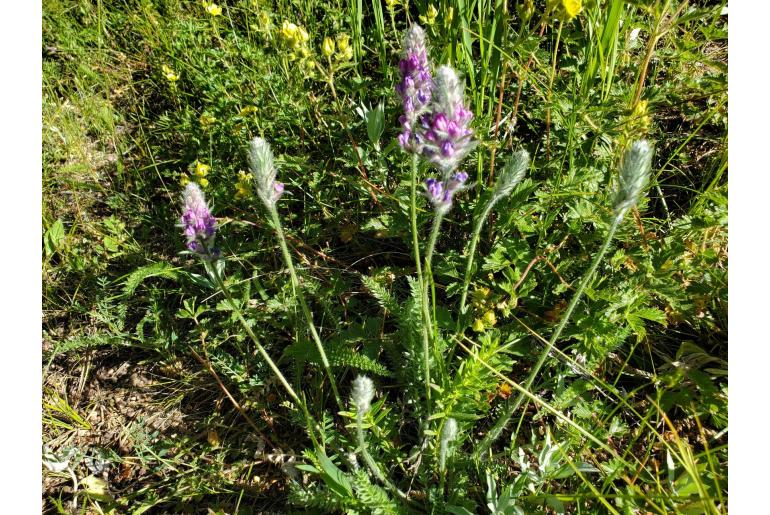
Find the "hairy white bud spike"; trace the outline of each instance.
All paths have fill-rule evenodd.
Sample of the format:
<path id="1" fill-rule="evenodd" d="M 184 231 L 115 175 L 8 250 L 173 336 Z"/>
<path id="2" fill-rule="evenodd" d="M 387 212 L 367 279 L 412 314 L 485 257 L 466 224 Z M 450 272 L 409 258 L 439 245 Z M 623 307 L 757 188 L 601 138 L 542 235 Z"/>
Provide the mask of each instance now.
<path id="1" fill-rule="evenodd" d="M 458 432 L 458 425 L 456 419 L 449 417 L 445 422 L 441 433 L 439 459 L 439 469 L 442 474 L 444 473 L 446 466 L 446 460 L 449 448 L 449 444 L 457 438 Z"/>
<path id="2" fill-rule="evenodd" d="M 514 188 L 525 176 L 529 163 L 530 156 L 526 150 L 522 150 L 515 153 L 508 159 L 499 176 L 493 195 L 498 199 L 502 198 L 510 194 Z"/>
<path id="3" fill-rule="evenodd" d="M 642 191 L 647 185 L 649 178 L 653 149 L 649 142 L 645 140 L 640 140 L 632 143 L 625 153 L 620 168 L 619 183 L 614 200 L 614 210 L 616 214 L 624 212 L 635 205 Z"/>
<path id="4" fill-rule="evenodd" d="M 368 412 L 371 406 L 371 402 L 374 397 L 375 391 L 374 385 L 371 379 L 360 374 L 353 382 L 353 387 L 351 397 L 359 415 L 362 416 L 367 412 Z"/>
<path id="5" fill-rule="evenodd" d="M 463 86 L 457 73 L 452 67 L 445 65 L 438 68 L 434 81 L 434 111 L 444 113 L 450 118 L 454 117 L 455 110 L 459 106 L 464 106 Z"/>
<path id="6" fill-rule="evenodd" d="M 284 191 L 284 184 L 276 181 L 276 170 L 272 151 L 267 141 L 260 137 L 256 137 L 250 142 L 248 154 L 249 166 L 256 184 L 256 190 L 259 197 L 269 210 L 273 207 Z"/>
<path id="7" fill-rule="evenodd" d="M 417 24 L 412 24 L 404 36 L 402 46 L 404 54 L 426 52 L 426 39 L 424 30 Z"/>
<path id="8" fill-rule="evenodd" d="M 458 425 L 456 419 L 450 417 L 446 421 L 443 428 L 441 436 L 441 442 L 444 443 L 444 442 L 448 443 L 453 441 L 456 439 L 458 432 Z"/>

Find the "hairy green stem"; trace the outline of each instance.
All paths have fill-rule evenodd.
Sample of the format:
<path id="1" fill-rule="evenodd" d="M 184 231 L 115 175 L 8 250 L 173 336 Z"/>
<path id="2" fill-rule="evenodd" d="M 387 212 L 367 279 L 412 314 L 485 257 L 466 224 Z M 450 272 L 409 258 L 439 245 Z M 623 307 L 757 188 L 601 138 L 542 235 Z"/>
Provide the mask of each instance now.
<path id="1" fill-rule="evenodd" d="M 357 412 L 356 422 L 358 450 L 363 458 L 367 467 L 377 480 L 383 484 L 392 492 L 402 499 L 407 500 L 406 494 L 397 488 L 383 473 L 369 452 L 367 446 L 363 426 L 363 413 Z"/>
<path id="2" fill-rule="evenodd" d="M 410 200 L 410 218 L 412 234 L 412 242 L 418 280 L 418 285 L 420 289 L 422 297 L 422 313 L 423 321 L 422 328 L 423 350 L 423 365 L 425 372 L 426 405 L 426 420 L 430 413 L 431 409 L 431 399 L 430 376 L 429 344 L 430 340 L 428 329 L 430 323 L 430 319 L 425 298 L 427 287 L 424 283 L 420 256 L 418 235 L 416 203 L 417 195 L 416 191 L 417 185 L 417 173 L 419 161 L 419 156 L 415 152 L 412 159 Z"/>
<path id="3" fill-rule="evenodd" d="M 485 437 L 478 445 L 474 452 L 474 459 L 480 459 L 485 454 L 492 444 L 500 435 L 513 415 L 520 406 L 526 396 L 524 392 L 530 390 L 535 379 L 571 316 L 584 291 L 605 254 L 618 227 L 627 210 L 623 210 L 614 216 L 605 240 L 602 246 L 595 256 L 588 271 L 584 275 L 561 320 L 531 371 L 526 381 L 523 385 L 523 389 L 513 403 L 509 403 Z"/>
<path id="4" fill-rule="evenodd" d="M 475 251 L 482 228 L 492 209 L 500 197 L 493 195 L 490 199 L 477 221 L 473 231 L 470 243 L 467 260 L 460 303 L 460 315 L 466 313 L 466 306 L 467 294 L 469 286 L 472 267 L 475 255 Z"/>
<path id="5" fill-rule="evenodd" d="M 297 296 L 308 325 L 309 330 L 318 350 L 336 400 L 337 405 L 341 410 L 345 409 L 338 391 L 337 385 L 321 340 L 314 324 L 310 310 L 308 306 L 295 269 L 278 214 L 277 209 L 273 206 L 269 211 L 278 239 L 285 263 L 290 273 L 293 288 Z"/>
<path id="6" fill-rule="evenodd" d="M 289 395 L 298 405 L 303 406 L 303 402 L 296 393 L 262 345 L 243 316 L 240 309 L 233 299 L 218 270 L 215 263 L 207 263 L 206 265 L 218 286 L 223 293 L 231 308 L 236 314 L 242 326 L 256 346 L 258 351 L 284 387 Z"/>

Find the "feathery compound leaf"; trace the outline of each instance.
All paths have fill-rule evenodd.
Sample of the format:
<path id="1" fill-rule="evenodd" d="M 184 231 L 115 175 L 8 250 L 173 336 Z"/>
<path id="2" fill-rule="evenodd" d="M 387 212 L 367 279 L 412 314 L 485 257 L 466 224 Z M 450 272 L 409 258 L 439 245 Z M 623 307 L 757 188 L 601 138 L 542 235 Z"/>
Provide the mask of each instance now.
<path id="1" fill-rule="evenodd" d="M 168 263 L 162 262 L 158 262 L 140 268 L 131 273 L 127 278 L 124 284 L 124 295 L 132 295 L 138 286 L 146 279 L 152 277 L 163 277 L 173 279 L 177 278 L 177 269 Z"/>

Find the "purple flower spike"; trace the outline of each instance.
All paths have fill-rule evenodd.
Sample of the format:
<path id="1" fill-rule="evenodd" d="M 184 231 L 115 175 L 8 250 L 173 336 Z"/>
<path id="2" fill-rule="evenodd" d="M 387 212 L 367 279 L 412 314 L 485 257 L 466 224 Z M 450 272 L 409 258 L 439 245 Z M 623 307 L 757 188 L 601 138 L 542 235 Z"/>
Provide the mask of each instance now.
<path id="1" fill-rule="evenodd" d="M 187 247 L 190 251 L 198 254 L 206 258 L 212 258 L 214 254 L 213 244 L 217 226 L 216 219 L 211 213 L 203 193 L 196 183 L 190 182 L 186 187 L 183 193 L 183 213 L 180 221 L 187 240 Z"/>
<path id="2" fill-rule="evenodd" d="M 402 80 L 396 87 L 397 93 L 401 96 L 404 114 L 400 119 L 404 131 L 399 138 L 399 143 L 405 150 L 413 152 L 421 152 L 421 142 L 413 129 L 418 118 L 427 108 L 432 96 L 432 80 L 428 58 L 424 31 L 420 26 L 415 24 L 410 27 L 405 36 L 403 42 L 404 53 L 399 63 L 399 69 Z"/>
<path id="3" fill-rule="evenodd" d="M 463 87 L 455 70 L 447 66 L 442 66 L 437 71 L 431 107 L 432 113 L 421 117 L 421 126 L 425 131 L 425 143 L 422 152 L 429 160 L 440 168 L 445 176 L 457 167 L 460 162 L 475 146 L 476 142 L 473 138 L 473 131 L 468 127 L 473 116 L 469 109 L 464 104 Z"/>
<path id="4" fill-rule="evenodd" d="M 444 181 L 432 178 L 427 179 L 425 183 L 426 191 L 426 195 L 437 211 L 445 214 L 451 208 L 453 195 L 464 188 L 469 176 L 464 172 L 458 172 L 449 179 Z"/>

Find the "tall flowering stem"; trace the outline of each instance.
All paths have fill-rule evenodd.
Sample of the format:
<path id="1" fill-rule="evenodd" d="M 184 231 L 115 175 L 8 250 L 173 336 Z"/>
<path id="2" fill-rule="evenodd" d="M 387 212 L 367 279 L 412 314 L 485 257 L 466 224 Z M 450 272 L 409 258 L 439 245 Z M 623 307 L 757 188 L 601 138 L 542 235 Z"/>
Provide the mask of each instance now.
<path id="1" fill-rule="evenodd" d="M 243 316 L 238 304 L 234 300 L 224 281 L 218 260 L 219 254 L 217 249 L 212 246 L 217 227 L 216 220 L 213 216 L 202 192 L 196 184 L 190 182 L 186 187 L 183 194 L 183 212 L 181 221 L 187 241 L 187 248 L 200 257 L 208 273 L 222 293 L 244 329 L 255 345 L 260 354 L 276 376 L 290 397 L 302 410 L 311 426 L 317 426 L 310 415 L 305 404 L 292 387 L 263 346 Z M 308 433 L 314 439 L 313 430 Z"/>
<path id="2" fill-rule="evenodd" d="M 506 405 L 502 413 L 484 438 L 477 446 L 474 452 L 475 459 L 482 459 L 492 444 L 500 435 L 513 415 L 520 406 L 530 390 L 537 375 L 569 320 L 574 310 L 607 251 L 617 229 L 628 210 L 636 203 L 641 192 L 648 181 L 652 156 L 652 148 L 646 140 L 633 143 L 624 156 L 620 171 L 620 183 L 614 197 L 614 205 L 613 218 L 606 237 L 601 247 L 594 257 L 588 270 L 584 275 L 563 316 L 528 377 L 515 401 Z"/>
<path id="3" fill-rule="evenodd" d="M 275 230 L 284 261 L 289 271 L 293 288 L 299 301 L 312 338 L 315 343 L 328 378 L 336 401 L 340 409 L 344 408 L 331 367 L 319 334 L 315 326 L 314 322 L 291 257 L 276 205 L 284 191 L 284 184 L 275 180 L 277 172 L 274 163 L 273 155 L 269 145 L 264 139 L 257 137 L 251 143 L 249 149 L 249 165 L 256 182 L 256 188 L 258 196 L 267 210 Z"/>
<path id="4" fill-rule="evenodd" d="M 397 488 L 384 474 L 374 459 L 369 452 L 365 437 L 364 426 L 364 418 L 371 408 L 371 401 L 373 400 L 375 392 L 374 385 L 371 379 L 365 376 L 359 375 L 353 382 L 353 388 L 351 394 L 351 399 L 356 411 L 356 432 L 358 448 L 357 450 L 363 458 L 365 463 L 372 474 L 390 490 L 403 500 L 407 500 L 406 494 Z"/>
<path id="5" fill-rule="evenodd" d="M 410 194 L 410 217 L 415 263 L 419 288 L 422 293 L 426 291 L 420 255 L 417 220 L 417 176 L 421 147 L 419 131 L 419 117 L 428 109 L 432 94 L 432 80 L 424 30 L 417 24 L 410 26 L 404 37 L 402 58 L 399 63 L 401 81 L 395 88 L 402 100 L 403 113 L 399 120 L 403 129 L 398 139 L 400 145 L 407 152 L 412 153 L 411 185 Z M 423 364 L 426 401 L 427 405 L 426 416 L 431 410 L 430 364 L 430 338 L 429 334 L 430 318 L 426 302 L 422 302 L 422 318 Z"/>

